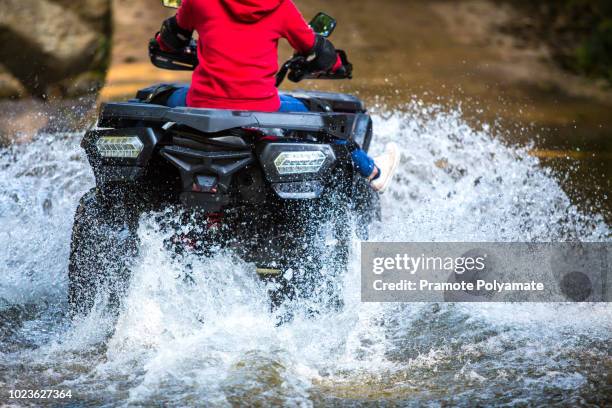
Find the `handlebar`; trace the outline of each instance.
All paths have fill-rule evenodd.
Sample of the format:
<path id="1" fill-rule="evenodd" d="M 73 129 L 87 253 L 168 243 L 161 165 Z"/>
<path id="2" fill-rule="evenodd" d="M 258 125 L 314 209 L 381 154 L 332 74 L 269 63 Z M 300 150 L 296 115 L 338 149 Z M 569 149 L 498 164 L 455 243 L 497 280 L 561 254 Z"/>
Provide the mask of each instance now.
<path id="1" fill-rule="evenodd" d="M 352 64 L 349 62 L 345 52 L 341 50 L 337 50 L 342 62 L 342 67 L 334 72 L 328 71 L 322 71 L 314 72 L 310 71 L 307 57 L 300 55 L 296 55 L 283 64 L 276 76 L 276 86 L 279 87 L 287 77 L 293 82 L 299 82 L 305 79 L 352 79 Z M 195 40 L 192 40 L 190 44 L 182 50 L 178 52 L 168 52 L 161 49 L 155 38 L 149 41 L 149 53 L 150 59 L 153 65 L 162 69 L 178 71 L 194 71 L 199 64 L 197 54 L 197 45 Z"/>
<path id="2" fill-rule="evenodd" d="M 349 62 L 345 51 L 341 50 L 337 50 L 342 62 L 342 66 L 337 71 L 320 71 L 314 72 L 310 70 L 307 57 L 300 55 L 296 55 L 286 62 L 283 65 L 276 76 L 276 86 L 279 87 L 287 77 L 293 82 L 299 82 L 305 79 L 352 79 L 353 65 Z"/>

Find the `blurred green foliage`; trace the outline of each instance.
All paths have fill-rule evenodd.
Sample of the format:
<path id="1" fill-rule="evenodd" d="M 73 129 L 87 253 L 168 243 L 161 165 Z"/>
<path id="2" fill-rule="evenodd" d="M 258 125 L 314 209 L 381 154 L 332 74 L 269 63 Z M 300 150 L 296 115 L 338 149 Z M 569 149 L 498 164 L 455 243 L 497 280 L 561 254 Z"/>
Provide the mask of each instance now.
<path id="1" fill-rule="evenodd" d="M 497 0 L 512 5 L 523 11 L 528 18 L 527 20 L 518 20 L 510 24 L 509 31 L 520 37 L 533 42 L 545 42 L 550 48 L 553 58 L 563 67 L 575 73 L 596 78 L 605 78 L 612 86 L 612 0 Z"/>
<path id="2" fill-rule="evenodd" d="M 578 23 L 582 25 L 582 39 L 576 50 L 575 61 L 576 70 L 586 75 L 606 78 L 612 84 L 612 0 L 568 0 L 566 5 L 569 13 L 576 14 L 579 18 Z"/>

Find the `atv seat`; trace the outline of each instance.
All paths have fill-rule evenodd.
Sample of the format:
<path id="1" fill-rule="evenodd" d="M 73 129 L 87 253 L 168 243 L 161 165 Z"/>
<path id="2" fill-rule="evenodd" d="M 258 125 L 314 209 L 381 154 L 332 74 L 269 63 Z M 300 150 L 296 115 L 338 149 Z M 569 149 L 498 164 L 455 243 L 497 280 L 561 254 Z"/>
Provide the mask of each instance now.
<path id="1" fill-rule="evenodd" d="M 362 101 L 355 96 L 337 93 L 314 91 L 305 91 L 300 90 L 293 92 L 283 92 L 283 94 L 289 95 L 301 100 L 313 111 L 349 113 L 365 113 L 365 107 Z M 133 102 L 165 105 L 169 95 L 184 84 L 168 83 L 162 83 L 143 88 L 137 92 L 136 98 Z"/>

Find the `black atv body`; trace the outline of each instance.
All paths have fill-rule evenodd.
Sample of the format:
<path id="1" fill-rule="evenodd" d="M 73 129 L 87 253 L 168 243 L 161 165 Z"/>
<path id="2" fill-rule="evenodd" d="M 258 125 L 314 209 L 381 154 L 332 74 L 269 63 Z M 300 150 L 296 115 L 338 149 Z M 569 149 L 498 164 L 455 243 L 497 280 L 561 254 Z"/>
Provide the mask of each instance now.
<path id="1" fill-rule="evenodd" d="M 133 101 L 122 103 L 109 103 L 102 106 L 97 128 L 87 132 L 82 141 L 96 180 L 96 187 L 82 198 L 75 218 L 69 268 L 69 300 L 73 312 L 88 312 L 102 287 L 116 301 L 129 279 L 130 263 L 138 256 L 137 227 L 141 214 L 174 208 L 180 220 L 197 224 L 196 232 L 176 235 L 168 249 L 175 253 L 190 251 L 206 255 L 211 247 L 227 247 L 253 266 L 253 273 L 279 283 L 271 294 L 274 306 L 286 298 L 311 297 L 335 291 L 335 274 L 345 271 L 353 224 L 358 234 L 365 239 L 369 224 L 379 216 L 378 196 L 352 166 L 351 152 L 357 145 L 368 150 L 372 137 L 372 122 L 360 100 L 348 95 L 317 92 L 297 92 L 292 94 L 312 109 L 313 113 L 271 113 L 183 108 L 169 108 L 159 103 L 174 85 L 162 84 L 142 90 Z"/>

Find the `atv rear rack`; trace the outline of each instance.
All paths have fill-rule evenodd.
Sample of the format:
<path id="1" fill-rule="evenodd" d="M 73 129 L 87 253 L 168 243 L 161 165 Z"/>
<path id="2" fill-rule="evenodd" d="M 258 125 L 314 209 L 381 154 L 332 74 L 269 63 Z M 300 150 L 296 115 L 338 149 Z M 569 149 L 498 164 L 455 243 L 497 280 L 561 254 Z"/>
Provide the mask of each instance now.
<path id="1" fill-rule="evenodd" d="M 167 123 L 173 123 L 191 128 L 204 133 L 216 133 L 237 128 L 278 128 L 302 131 L 323 132 L 340 139 L 358 139 L 370 120 L 368 114 L 355 113 L 276 113 L 189 108 L 171 108 L 159 105 L 129 102 L 125 103 L 107 103 L 102 105 L 98 123 L 100 128 L 120 128 L 131 127 L 138 123 L 144 125 L 162 126 Z"/>

